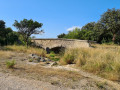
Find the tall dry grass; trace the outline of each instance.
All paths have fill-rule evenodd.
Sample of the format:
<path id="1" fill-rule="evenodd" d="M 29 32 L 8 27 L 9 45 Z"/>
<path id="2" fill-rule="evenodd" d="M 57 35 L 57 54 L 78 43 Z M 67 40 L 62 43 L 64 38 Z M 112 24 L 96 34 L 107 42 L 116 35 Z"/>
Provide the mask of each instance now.
<path id="1" fill-rule="evenodd" d="M 120 48 L 118 47 L 116 48 L 86 48 L 76 49 L 72 49 L 66 50 L 63 56 L 60 61 L 61 64 L 68 64 L 75 63 L 77 67 L 78 66 L 81 67 L 81 68 L 90 72 L 91 72 L 101 75 L 101 76 L 111 80 L 120 80 Z"/>
<path id="2" fill-rule="evenodd" d="M 33 47 L 28 47 L 28 48 L 24 46 L 20 46 L 14 45 L 12 46 L 6 46 L 5 48 L 8 50 L 12 50 L 13 51 L 26 53 L 35 54 L 42 56 L 46 56 L 46 51 L 42 49 Z"/>

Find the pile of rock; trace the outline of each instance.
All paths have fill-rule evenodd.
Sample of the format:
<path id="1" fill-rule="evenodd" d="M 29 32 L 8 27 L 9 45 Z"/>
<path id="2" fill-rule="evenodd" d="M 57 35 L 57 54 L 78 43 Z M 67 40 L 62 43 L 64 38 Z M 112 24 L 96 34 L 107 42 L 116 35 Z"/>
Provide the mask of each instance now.
<path id="1" fill-rule="evenodd" d="M 52 61 L 48 58 L 36 55 L 37 54 L 30 54 L 29 57 L 29 59 L 32 59 L 30 60 L 36 63 L 41 62 L 48 62 Z"/>

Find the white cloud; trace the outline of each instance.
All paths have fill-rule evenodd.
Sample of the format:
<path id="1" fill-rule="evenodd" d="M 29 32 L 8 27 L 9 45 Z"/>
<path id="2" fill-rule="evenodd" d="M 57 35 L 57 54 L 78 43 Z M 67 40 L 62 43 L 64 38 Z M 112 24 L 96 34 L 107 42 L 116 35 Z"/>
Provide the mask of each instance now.
<path id="1" fill-rule="evenodd" d="M 72 27 L 67 29 L 67 31 L 72 31 L 76 28 L 77 28 L 81 29 L 82 28 L 78 26 L 74 26 Z"/>

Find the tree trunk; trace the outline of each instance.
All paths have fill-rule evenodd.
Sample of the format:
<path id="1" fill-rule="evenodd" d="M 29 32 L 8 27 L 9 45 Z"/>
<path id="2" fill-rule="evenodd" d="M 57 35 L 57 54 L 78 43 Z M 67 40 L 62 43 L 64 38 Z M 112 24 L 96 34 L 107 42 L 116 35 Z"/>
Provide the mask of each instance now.
<path id="1" fill-rule="evenodd" d="M 28 38 L 27 36 L 25 40 L 26 44 L 27 48 L 28 48 Z"/>
<path id="2" fill-rule="evenodd" d="M 28 38 L 26 44 L 27 42 L 27 49 L 28 47 Z"/>
<path id="3" fill-rule="evenodd" d="M 112 42 L 113 41 L 114 43 L 116 36 L 116 34 L 113 34 Z"/>

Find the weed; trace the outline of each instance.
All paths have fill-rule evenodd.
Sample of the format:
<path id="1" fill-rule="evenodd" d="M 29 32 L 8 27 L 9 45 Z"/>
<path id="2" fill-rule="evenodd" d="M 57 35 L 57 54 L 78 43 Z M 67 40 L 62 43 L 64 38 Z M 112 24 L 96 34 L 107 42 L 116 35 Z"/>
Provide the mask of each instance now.
<path id="1" fill-rule="evenodd" d="M 14 68 L 15 62 L 15 60 L 11 60 L 13 61 L 7 61 L 6 64 L 7 68 Z"/>
<path id="2" fill-rule="evenodd" d="M 33 62 L 33 59 L 29 59 L 29 62 Z"/>
<path id="3" fill-rule="evenodd" d="M 97 88 L 104 89 L 104 83 L 97 82 L 96 85 L 99 87 Z"/>

